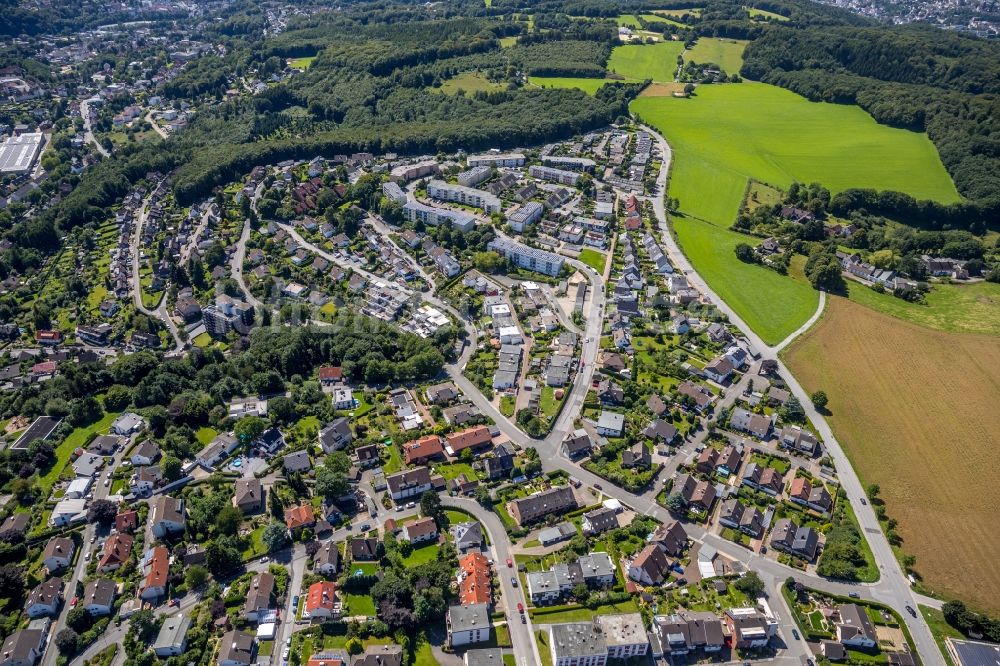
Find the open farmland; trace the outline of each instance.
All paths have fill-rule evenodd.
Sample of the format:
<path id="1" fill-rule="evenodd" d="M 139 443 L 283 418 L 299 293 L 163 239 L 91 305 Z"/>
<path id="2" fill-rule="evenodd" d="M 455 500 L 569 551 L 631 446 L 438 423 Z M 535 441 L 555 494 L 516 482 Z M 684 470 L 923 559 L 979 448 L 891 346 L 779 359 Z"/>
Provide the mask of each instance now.
<path id="1" fill-rule="evenodd" d="M 725 72 L 737 75 L 743 63 L 743 53 L 748 43 L 746 40 L 741 40 L 703 37 L 699 39 L 691 49 L 684 52 L 685 61 L 700 63 L 713 63 L 719 65 Z"/>
<path id="2" fill-rule="evenodd" d="M 831 424 L 864 483 L 878 483 L 890 517 L 897 518 L 904 551 L 917 556 L 917 569 L 929 589 L 944 596 L 961 598 L 986 611 L 1000 612 L 1000 569 L 996 565 L 996 553 L 1000 546 L 1000 486 L 990 471 L 1000 439 L 1000 338 L 933 331 L 862 307 L 842 298 L 832 298 L 824 318 L 789 349 L 785 360 L 808 391 L 823 389 L 830 397 Z"/>
<path id="3" fill-rule="evenodd" d="M 740 262 L 735 258 L 734 247 L 741 242 L 753 242 L 753 238 L 695 219 L 674 217 L 671 223 L 681 245 L 693 264 L 715 291 L 769 344 L 775 344 L 797 329 L 814 313 L 818 305 L 818 293 L 809 285 L 759 265 Z"/>
<path id="4" fill-rule="evenodd" d="M 648 79 L 660 82 L 669 82 L 674 80 L 677 67 L 677 56 L 681 54 L 683 47 L 683 43 L 670 41 L 651 44 L 632 44 L 620 46 L 613 49 L 607 65 L 607 69 L 627 79 L 643 80 Z"/>
<path id="5" fill-rule="evenodd" d="M 749 177 L 785 188 L 794 180 L 807 183 L 817 181 L 836 192 L 857 186 L 902 191 L 921 199 L 934 199 L 948 203 L 959 200 L 957 191 L 927 135 L 880 125 L 859 107 L 812 102 L 789 91 L 762 83 L 699 86 L 697 95 L 691 99 L 641 97 L 632 103 L 632 110 L 663 133 L 674 149 L 674 162 L 670 183 L 670 195 L 679 198 L 684 212 L 727 227 L 734 221 Z"/>

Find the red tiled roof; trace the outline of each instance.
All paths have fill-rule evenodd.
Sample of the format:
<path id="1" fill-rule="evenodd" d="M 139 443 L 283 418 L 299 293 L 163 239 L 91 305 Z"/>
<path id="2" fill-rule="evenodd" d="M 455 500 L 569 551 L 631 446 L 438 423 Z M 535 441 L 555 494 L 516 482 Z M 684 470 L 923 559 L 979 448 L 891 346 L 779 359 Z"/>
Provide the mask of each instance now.
<path id="1" fill-rule="evenodd" d="M 98 565 L 99 569 L 109 565 L 120 565 L 128 560 L 134 540 L 133 537 L 127 534 L 115 534 L 110 537 L 104 545 L 102 557 L 99 561 Z"/>
<path id="2" fill-rule="evenodd" d="M 442 454 L 444 450 L 440 438 L 435 435 L 430 435 L 408 442 L 403 445 L 404 458 L 407 464 L 411 464 L 415 461 L 431 457 Z"/>
<path id="3" fill-rule="evenodd" d="M 294 529 L 305 526 L 314 524 L 315 520 L 312 507 L 308 505 L 302 505 L 294 507 L 285 510 L 285 518 L 286 526 L 290 529 Z"/>
<path id="4" fill-rule="evenodd" d="M 336 380 L 342 378 L 342 368 L 339 366 L 324 366 L 319 369 L 319 380 Z"/>
<path id="5" fill-rule="evenodd" d="M 467 555 L 459 560 L 460 573 L 459 592 L 459 597 L 461 605 L 467 605 L 492 602 L 490 571 L 488 560 L 483 554 L 474 552 Z"/>
<path id="6" fill-rule="evenodd" d="M 484 445 L 491 441 L 491 436 L 489 430 L 486 426 L 481 425 L 458 432 L 446 436 L 449 447 L 453 453 L 457 453 L 462 450 L 471 447 Z"/>
<path id="7" fill-rule="evenodd" d="M 305 610 L 310 613 L 318 608 L 325 608 L 332 611 L 335 601 L 335 583 L 328 581 L 321 581 L 312 584 L 309 588 L 306 599 Z"/>
<path id="8" fill-rule="evenodd" d="M 153 549 L 152 557 L 149 559 L 147 574 L 143 585 L 143 589 L 147 589 L 153 587 L 165 587 L 167 583 L 169 572 L 169 552 L 166 547 L 160 546 Z"/>

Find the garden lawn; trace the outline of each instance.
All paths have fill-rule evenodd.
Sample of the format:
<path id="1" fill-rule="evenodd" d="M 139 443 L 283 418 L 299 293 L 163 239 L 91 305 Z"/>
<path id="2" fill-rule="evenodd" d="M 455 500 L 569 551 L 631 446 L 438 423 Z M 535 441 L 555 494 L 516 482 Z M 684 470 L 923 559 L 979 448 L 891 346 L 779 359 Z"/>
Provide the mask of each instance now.
<path id="1" fill-rule="evenodd" d="M 49 470 L 43 475 L 39 477 L 38 486 L 41 491 L 40 496 L 48 497 L 52 487 L 69 461 L 73 451 L 77 448 L 86 446 L 94 434 L 105 433 L 109 431 L 111 425 L 122 412 L 113 412 L 106 414 L 96 422 L 88 426 L 75 429 L 55 450 L 55 460 Z"/>
<path id="2" fill-rule="evenodd" d="M 573 622 L 584 622 L 592 620 L 594 616 L 600 615 L 638 612 L 638 608 L 633 600 L 615 604 L 611 604 L 599 606 L 595 609 L 582 606 L 560 610 L 561 607 L 554 607 L 552 612 L 546 612 L 547 609 L 535 609 L 529 612 L 534 623 L 547 624 Z"/>
<path id="3" fill-rule="evenodd" d="M 692 48 L 684 52 L 685 62 L 695 62 L 701 64 L 713 63 L 720 66 L 727 74 L 738 74 L 743 64 L 743 53 L 748 42 L 743 40 L 701 37 Z"/>
<path id="4" fill-rule="evenodd" d="M 735 220 L 748 178 L 752 177 L 785 188 L 793 181 L 820 182 L 834 193 L 853 187 L 903 191 L 920 199 L 934 199 L 947 204 L 960 198 L 934 147 L 925 134 L 880 125 L 858 106 L 815 103 L 784 89 L 761 83 L 745 82 L 738 84 L 700 86 L 694 98 L 641 97 L 633 101 L 630 109 L 662 132 L 674 148 L 669 196 L 679 198 L 681 211 L 728 228 Z"/>
<path id="5" fill-rule="evenodd" d="M 206 332 L 203 332 L 193 338 L 192 342 L 196 347 L 203 348 L 207 348 L 212 344 L 213 340 L 210 334 Z"/>
<path id="6" fill-rule="evenodd" d="M 350 615 L 357 615 L 376 616 L 376 611 L 373 599 L 370 595 L 357 595 L 348 593 L 344 593 Z"/>
<path id="7" fill-rule="evenodd" d="M 599 251 L 587 248 L 581 251 L 579 257 L 580 261 L 594 269 L 599 274 L 603 275 L 607 260 L 607 256 Z"/>
<path id="8" fill-rule="evenodd" d="M 443 477 L 447 482 L 459 476 L 464 473 L 470 479 L 476 479 L 479 477 L 472 468 L 471 464 L 462 462 L 454 462 L 456 463 L 442 464 L 435 466 L 435 471 Z"/>
<path id="9" fill-rule="evenodd" d="M 627 79 L 640 80 L 650 79 L 659 82 L 669 82 L 674 80 L 677 67 L 676 60 L 683 50 L 683 43 L 670 41 L 651 44 L 631 44 L 619 46 L 613 49 L 606 68 Z"/>
<path id="10" fill-rule="evenodd" d="M 413 549 L 409 556 L 403 558 L 404 564 L 408 567 L 414 567 L 437 559 L 439 552 L 439 546 L 436 542 Z"/>
<path id="11" fill-rule="evenodd" d="M 673 218 L 673 226 L 681 246 L 698 272 L 703 276 L 714 291 L 745 320 L 762 339 L 770 345 L 782 340 L 804 323 L 815 312 L 819 301 L 818 293 L 808 285 L 759 265 L 740 262 L 735 256 L 734 247 L 741 242 L 755 242 L 752 238 L 699 220 L 687 218 Z"/>
<path id="12" fill-rule="evenodd" d="M 215 429 L 207 427 L 201 427 L 196 431 L 195 435 L 198 442 L 203 445 L 208 445 L 219 433 Z"/>

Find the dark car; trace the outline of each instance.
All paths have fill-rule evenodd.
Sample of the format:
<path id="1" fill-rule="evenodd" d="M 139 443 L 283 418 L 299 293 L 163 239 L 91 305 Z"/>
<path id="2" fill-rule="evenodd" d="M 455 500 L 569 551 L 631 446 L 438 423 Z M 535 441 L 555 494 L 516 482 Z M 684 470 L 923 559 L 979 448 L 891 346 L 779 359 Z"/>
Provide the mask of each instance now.
<path id="1" fill-rule="evenodd" d="M 860 594 L 857 592 L 850 592 L 849 595 L 850 599 L 851 598 L 857 599 L 860 598 Z"/>
<path id="2" fill-rule="evenodd" d="M 511 577 L 511 585 L 516 588 L 518 587 L 518 583 L 516 577 Z"/>
<path id="3" fill-rule="evenodd" d="M 915 610 L 912 606 L 908 605 L 906 607 L 907 612 L 913 617 L 916 618 L 917 614 Z"/>
<path id="4" fill-rule="evenodd" d="M 792 628 L 791 632 L 795 640 L 799 640 L 800 636 L 795 628 Z"/>

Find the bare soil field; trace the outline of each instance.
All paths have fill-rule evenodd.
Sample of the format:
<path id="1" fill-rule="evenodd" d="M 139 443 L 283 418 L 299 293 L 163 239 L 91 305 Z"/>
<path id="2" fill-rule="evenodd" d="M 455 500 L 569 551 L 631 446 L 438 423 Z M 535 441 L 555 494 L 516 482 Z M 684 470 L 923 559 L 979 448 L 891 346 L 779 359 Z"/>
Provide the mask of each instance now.
<path id="1" fill-rule="evenodd" d="M 864 483 L 879 483 L 889 516 L 898 519 L 904 552 L 917 556 L 916 568 L 928 589 L 946 597 L 957 597 L 980 609 L 995 613 L 1000 611 L 1000 572 L 996 555 L 1000 548 L 1000 484 L 997 480 L 996 455 L 1000 445 L 1000 337 L 956 334 L 928 329 L 877 312 L 838 297 L 830 299 L 823 319 L 789 349 L 784 360 L 809 392 L 821 389 L 829 394 L 830 423 Z"/>
<path id="2" fill-rule="evenodd" d="M 640 94 L 640 97 L 670 97 L 677 93 L 683 93 L 685 84 L 677 82 L 661 83 L 655 82 L 646 87 Z"/>

